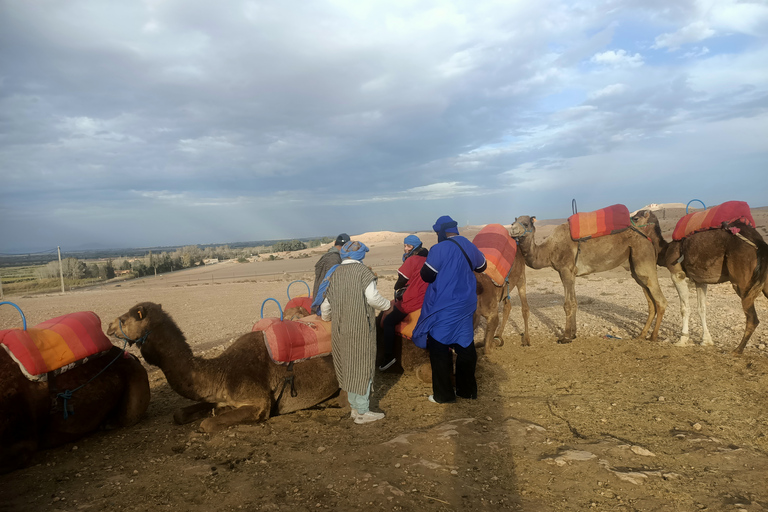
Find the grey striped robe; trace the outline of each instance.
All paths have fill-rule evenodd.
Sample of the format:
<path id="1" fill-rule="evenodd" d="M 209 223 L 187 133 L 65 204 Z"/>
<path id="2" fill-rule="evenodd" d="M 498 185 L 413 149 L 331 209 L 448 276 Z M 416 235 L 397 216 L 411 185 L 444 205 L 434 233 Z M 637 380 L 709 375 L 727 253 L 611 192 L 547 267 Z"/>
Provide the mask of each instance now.
<path id="1" fill-rule="evenodd" d="M 331 276 L 325 297 L 330 303 L 332 314 L 332 353 L 336 374 L 340 387 L 346 391 L 362 395 L 366 393 L 368 384 L 374 375 L 376 350 L 375 309 L 367 303 L 364 291 L 376 277 L 368 267 L 362 264 L 348 264 L 339 266 Z"/>

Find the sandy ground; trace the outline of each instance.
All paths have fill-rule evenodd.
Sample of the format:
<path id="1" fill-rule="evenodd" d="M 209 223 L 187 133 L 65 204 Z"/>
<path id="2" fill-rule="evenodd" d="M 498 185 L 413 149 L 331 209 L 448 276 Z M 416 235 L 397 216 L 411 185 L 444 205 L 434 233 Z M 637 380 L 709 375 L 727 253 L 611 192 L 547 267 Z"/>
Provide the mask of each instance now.
<path id="1" fill-rule="evenodd" d="M 209 435 L 198 432 L 198 424 L 174 425 L 172 411 L 191 402 L 173 393 L 159 369 L 148 367 L 153 397 L 146 418 L 134 427 L 96 433 L 75 443 L 38 453 L 29 467 L 0 477 L 0 510 L 131 510 L 404 510 L 451 511 L 455 510 L 746 511 L 768 510 L 768 401 L 768 329 L 760 324 L 741 358 L 729 355 L 744 330 L 744 314 L 729 284 L 710 286 L 708 320 L 716 346 L 675 348 L 680 322 L 677 297 L 666 270 L 659 272 L 660 285 L 670 303 L 657 343 L 635 339 L 645 319 L 645 299 L 628 272 L 620 269 L 577 279 L 579 338 L 568 346 L 554 343 L 564 323 L 562 287 L 555 271 L 527 269 L 532 347 L 519 346 L 522 322 L 517 294 L 513 292 L 513 311 L 504 333 L 506 344 L 479 359 L 479 399 L 444 406 L 427 402 L 431 389 L 412 374 L 377 374 L 372 403 L 388 417 L 371 425 L 354 425 L 347 409 L 334 403 Z M 100 315 L 103 327 L 138 301 L 156 301 L 172 314 L 197 354 L 212 358 L 258 321 L 263 302 L 271 297 L 285 305 L 289 283 L 292 296 L 307 292 L 300 279 L 312 284 L 312 268 L 323 247 L 306 258 L 242 264 L 228 263 L 66 294 L 9 298 L 23 309 L 30 325 L 73 311 L 90 310 Z M 404 233 L 370 233 L 357 236 L 372 248 L 365 261 L 380 275 L 380 289 L 391 298 Z M 15 308 L 0 307 L 0 329 L 20 325 Z M 681 212 L 667 209 L 661 226 L 667 236 Z M 763 235 L 768 224 L 768 209 L 753 212 Z M 768 320 L 768 299 L 757 299 L 758 317 Z M 693 340 L 702 335 L 696 314 L 691 317 Z M 541 222 L 537 235 L 542 237 L 554 227 Z M 264 316 L 277 315 L 274 303 L 266 303 Z M 427 245 L 434 243 L 434 234 L 422 234 Z M 463 230 L 471 237 L 477 228 Z"/>

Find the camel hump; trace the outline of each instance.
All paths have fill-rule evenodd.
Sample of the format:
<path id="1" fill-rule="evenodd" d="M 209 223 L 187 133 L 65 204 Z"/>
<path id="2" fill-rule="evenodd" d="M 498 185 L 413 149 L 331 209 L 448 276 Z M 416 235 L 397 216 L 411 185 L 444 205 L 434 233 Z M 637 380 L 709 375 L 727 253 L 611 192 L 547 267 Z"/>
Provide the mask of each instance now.
<path id="1" fill-rule="evenodd" d="M 77 312 L 50 319 L 27 330 L 21 329 L 11 329 L 0 331 L 0 344 L 17 364 L 24 375 L 29 379 L 35 381 L 46 381 L 49 373 L 57 375 L 104 353 L 115 347 L 101 330 L 101 319 L 93 312 Z"/>
<path id="2" fill-rule="evenodd" d="M 262 331 L 269 354 L 273 361 L 278 364 L 286 364 L 329 355 L 331 351 L 331 339 L 330 322 L 325 322 L 316 315 L 312 315 L 295 321 L 283 321 L 278 318 L 266 318 L 259 321 L 253 326 L 252 331 Z"/>
<path id="3" fill-rule="evenodd" d="M 697 232 L 721 228 L 725 224 L 727 225 L 738 221 L 754 228 L 755 224 L 749 205 L 745 202 L 741 201 L 728 201 L 718 205 L 704 210 L 691 213 L 684 216 L 679 220 L 673 232 L 673 240 L 678 241 Z"/>
<path id="4" fill-rule="evenodd" d="M 622 204 L 617 204 L 594 211 L 577 213 L 568 218 L 571 238 L 575 241 L 580 241 L 618 233 L 625 230 L 630 227 L 631 223 L 629 212 L 627 207 Z"/>
<path id="5" fill-rule="evenodd" d="M 472 241 L 484 255 L 488 266 L 484 272 L 492 281 L 497 286 L 503 286 L 514 262 L 517 250 L 517 244 L 514 239 L 510 236 L 508 230 L 500 224 L 489 224 L 482 228 L 477 234 Z"/>

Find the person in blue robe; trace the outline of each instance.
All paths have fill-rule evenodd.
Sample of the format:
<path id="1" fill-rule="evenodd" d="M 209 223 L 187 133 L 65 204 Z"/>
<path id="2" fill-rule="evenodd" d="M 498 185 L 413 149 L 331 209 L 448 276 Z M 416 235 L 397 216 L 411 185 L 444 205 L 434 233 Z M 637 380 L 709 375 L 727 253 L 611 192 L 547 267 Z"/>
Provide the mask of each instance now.
<path id="1" fill-rule="evenodd" d="M 473 316 L 477 306 L 477 287 L 474 272 L 483 272 L 487 265 L 484 255 L 472 242 L 460 235 L 455 221 L 450 216 L 440 216 L 433 227 L 439 242 L 431 248 L 421 271 L 421 278 L 429 284 L 425 295 L 420 317 L 413 334 L 413 340 L 416 345 L 429 351 L 432 372 L 433 394 L 428 397 L 430 401 L 438 403 L 455 402 L 456 396 L 469 399 L 477 399 L 477 385 L 475 375 L 477 356 L 474 344 Z M 454 370 L 451 350 L 457 354 L 455 373 L 456 390 L 450 380 Z"/>

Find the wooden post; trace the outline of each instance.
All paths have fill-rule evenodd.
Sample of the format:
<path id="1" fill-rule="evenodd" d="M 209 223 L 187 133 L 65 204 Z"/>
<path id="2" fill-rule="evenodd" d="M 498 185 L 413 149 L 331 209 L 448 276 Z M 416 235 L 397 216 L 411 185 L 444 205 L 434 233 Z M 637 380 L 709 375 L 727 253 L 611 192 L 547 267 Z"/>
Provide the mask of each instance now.
<path id="1" fill-rule="evenodd" d="M 4 294 L 2 286 L 2 278 L 0 275 L 0 300 L 4 299 Z"/>
<path id="2" fill-rule="evenodd" d="M 61 258 L 60 246 L 57 246 L 58 254 L 58 258 L 60 270 L 61 287 L 61 291 L 63 295 L 65 292 L 63 276 L 63 272 Z"/>

